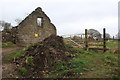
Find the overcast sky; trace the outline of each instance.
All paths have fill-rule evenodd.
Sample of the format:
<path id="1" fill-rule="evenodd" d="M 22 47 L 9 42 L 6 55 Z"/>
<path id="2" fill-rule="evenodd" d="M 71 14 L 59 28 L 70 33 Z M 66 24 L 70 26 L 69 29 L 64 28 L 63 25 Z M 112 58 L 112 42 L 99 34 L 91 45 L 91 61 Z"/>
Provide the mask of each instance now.
<path id="1" fill-rule="evenodd" d="M 0 0 L 0 20 L 3 20 L 10 23 L 14 26 L 16 25 L 15 20 L 17 18 L 25 19 L 26 15 L 30 13 L 38 7 L 41 7 L 44 12 L 49 16 L 53 24 L 56 26 L 58 35 L 74 34 L 79 33 L 83 33 L 84 31 L 84 29 L 95 29 L 101 32 L 102 33 L 103 28 L 106 28 L 107 32 L 111 34 L 109 35 L 113 35 L 112 36 L 117 34 L 118 30 L 118 1 L 120 0 Z"/>

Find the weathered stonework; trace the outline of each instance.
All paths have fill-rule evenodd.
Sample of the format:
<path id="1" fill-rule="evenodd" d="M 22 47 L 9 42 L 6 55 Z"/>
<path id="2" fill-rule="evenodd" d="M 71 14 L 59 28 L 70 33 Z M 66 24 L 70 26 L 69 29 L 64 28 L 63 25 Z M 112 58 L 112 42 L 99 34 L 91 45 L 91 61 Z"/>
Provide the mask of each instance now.
<path id="1" fill-rule="evenodd" d="M 40 7 L 38 7 L 38 8 L 26 17 L 19 25 L 14 28 L 12 28 L 8 33 L 10 34 L 8 34 L 10 39 L 7 39 L 5 38 L 6 34 L 4 32 L 5 32 L 7 31 L 3 31 L 3 35 L 4 38 L 3 41 L 8 41 L 6 40 L 10 41 L 9 40 L 19 45 L 26 46 L 28 46 L 35 43 L 39 42 L 43 40 L 51 35 L 56 35 L 56 30 L 55 26 L 51 23 L 51 21 L 48 16 L 44 13 Z M 39 25 L 37 21 L 38 18 L 42 19 L 41 20 L 41 24 Z"/>

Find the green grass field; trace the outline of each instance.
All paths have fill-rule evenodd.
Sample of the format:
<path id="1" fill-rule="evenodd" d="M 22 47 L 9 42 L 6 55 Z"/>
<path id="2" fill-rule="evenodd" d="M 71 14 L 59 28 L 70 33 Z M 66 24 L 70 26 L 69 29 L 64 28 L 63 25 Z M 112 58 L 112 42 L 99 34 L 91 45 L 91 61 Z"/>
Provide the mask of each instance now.
<path id="1" fill-rule="evenodd" d="M 61 77 L 65 76 L 63 77 L 74 78 L 113 78 L 115 77 L 120 78 L 120 77 L 117 72 L 119 70 L 118 59 L 119 61 L 118 56 L 118 54 L 114 54 L 109 52 L 103 53 L 95 51 L 90 50 L 92 51 L 79 50 L 82 52 L 78 53 L 69 53 L 69 55 L 74 55 L 75 57 L 68 62 L 56 64 L 56 68 L 55 71 L 53 71 L 52 75 L 48 75 L 51 77 L 51 76 L 54 77 L 58 77 L 63 76 Z M 68 76 L 68 75 L 66 76 L 66 74 L 68 74 L 70 73 L 72 74 Z M 66 65 L 69 64 L 69 66 Z M 55 75 L 57 74 L 58 76 Z"/>
<path id="2" fill-rule="evenodd" d="M 120 68 L 120 65 L 118 65 L 119 57 L 118 59 L 119 54 L 116 54 L 110 51 L 110 50 L 104 53 L 101 51 L 88 50 L 88 51 L 78 48 L 75 48 L 70 45 L 67 44 L 66 46 L 71 49 L 71 52 L 65 52 L 67 56 L 74 56 L 69 62 L 57 63 L 55 67 L 55 70 L 50 73 L 52 74 L 46 77 L 48 78 L 52 78 L 50 77 L 54 78 L 58 77 L 73 78 L 120 78 L 120 75 L 118 75 L 118 72 Z M 114 49 L 118 48 L 118 42 L 107 42 L 106 44 L 109 49 Z"/>
<path id="3" fill-rule="evenodd" d="M 70 61 L 65 62 L 57 63 L 53 66 L 54 68 L 55 69 L 51 71 L 49 75 L 43 77 L 46 78 L 119 78 L 120 80 L 120 76 L 118 74 L 119 68 L 120 70 L 120 65 L 118 65 L 119 57 L 118 59 L 119 54 L 116 54 L 110 51 L 108 51 L 104 53 L 102 51 L 98 51 L 90 50 L 87 51 L 83 49 L 77 48 L 75 48 L 68 44 L 66 44 L 66 47 L 71 49 L 71 51 L 69 52 L 65 52 L 66 56 L 70 56 L 74 57 L 69 60 Z M 13 59 L 14 57 L 19 58 L 19 57 L 24 55 L 25 51 L 23 50 L 17 50 L 12 53 L 6 56 L 9 57 L 7 58 Z M 118 42 L 107 42 L 107 47 L 111 49 L 115 49 L 118 48 Z M 23 70 L 22 68 L 21 72 Z"/>
<path id="4" fill-rule="evenodd" d="M 107 42 L 106 45 L 108 48 L 113 49 L 117 49 L 118 47 L 118 41 L 115 41 L 111 42 Z"/>

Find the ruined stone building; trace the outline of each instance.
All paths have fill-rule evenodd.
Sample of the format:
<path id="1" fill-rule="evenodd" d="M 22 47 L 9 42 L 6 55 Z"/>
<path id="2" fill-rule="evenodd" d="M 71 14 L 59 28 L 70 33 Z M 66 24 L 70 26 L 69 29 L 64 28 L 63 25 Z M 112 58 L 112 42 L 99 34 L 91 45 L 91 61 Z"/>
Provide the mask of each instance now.
<path id="1" fill-rule="evenodd" d="M 8 41 L 10 41 L 22 46 L 30 46 L 28 45 L 33 44 L 39 42 L 43 40 L 51 35 L 56 35 L 56 28 L 51 22 L 51 21 L 48 16 L 44 13 L 40 7 L 39 7 L 36 9 L 30 14 L 17 26 L 9 30 L 6 30 L 2 31 L 2 36 L 3 42 Z"/>

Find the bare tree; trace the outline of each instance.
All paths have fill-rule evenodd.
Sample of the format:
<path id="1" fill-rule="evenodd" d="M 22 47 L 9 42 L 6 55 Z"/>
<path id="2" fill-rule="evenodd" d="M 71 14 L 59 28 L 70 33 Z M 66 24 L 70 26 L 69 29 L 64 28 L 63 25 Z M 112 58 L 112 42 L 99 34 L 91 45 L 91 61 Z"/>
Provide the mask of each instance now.
<path id="1" fill-rule="evenodd" d="M 4 21 L 0 21 L 0 23 L 1 29 L 5 29 L 4 30 L 12 28 L 12 27 L 11 23 L 6 22 Z"/>
<path id="2" fill-rule="evenodd" d="M 22 19 L 23 21 L 25 17 L 29 15 L 29 13 L 25 13 L 24 18 L 16 18 L 15 21 L 17 24 L 17 25 L 21 23 L 22 21 Z"/>
<path id="3" fill-rule="evenodd" d="M 105 35 L 107 40 L 109 40 L 111 37 L 109 33 L 105 33 L 107 34 Z"/>
<path id="4" fill-rule="evenodd" d="M 101 40 L 101 36 L 100 32 L 94 29 L 89 29 L 88 32 L 89 36 L 95 39 L 100 40 Z"/>
<path id="5" fill-rule="evenodd" d="M 21 23 L 22 19 L 18 18 L 16 20 L 15 18 L 15 22 L 17 23 L 17 25 Z"/>

